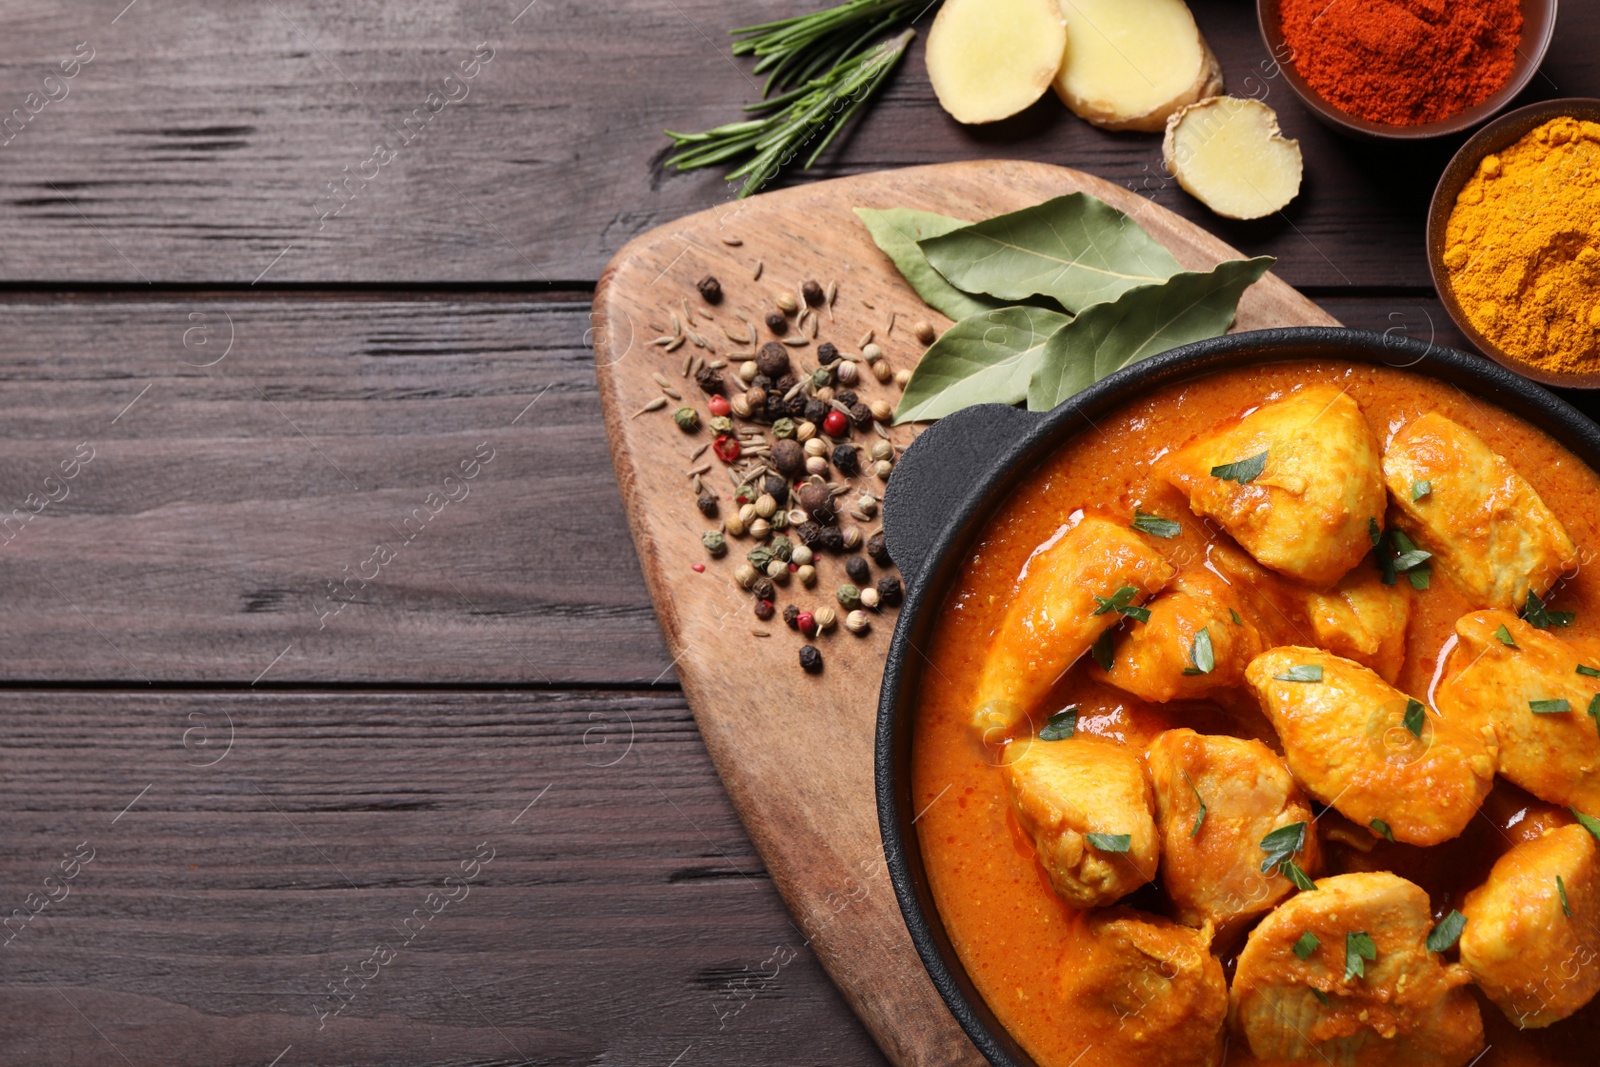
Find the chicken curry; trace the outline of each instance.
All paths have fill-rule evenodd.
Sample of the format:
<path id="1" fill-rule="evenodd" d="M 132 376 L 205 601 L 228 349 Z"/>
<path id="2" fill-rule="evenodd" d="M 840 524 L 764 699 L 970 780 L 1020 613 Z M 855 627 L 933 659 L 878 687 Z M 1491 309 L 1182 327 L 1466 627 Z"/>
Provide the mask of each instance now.
<path id="1" fill-rule="evenodd" d="M 914 727 L 912 792 L 925 868 L 942 921 L 969 975 L 999 1020 L 1042 1067 L 1210 1067 L 1221 1064 L 1443 1067 L 1592 1063 L 1600 1037 L 1600 785 L 1600 586 L 1580 564 L 1600 542 L 1600 478 L 1538 429 L 1448 385 L 1394 368 L 1295 362 L 1218 373 L 1156 391 L 1072 440 L 1034 473 L 993 518 L 943 604 Z"/>

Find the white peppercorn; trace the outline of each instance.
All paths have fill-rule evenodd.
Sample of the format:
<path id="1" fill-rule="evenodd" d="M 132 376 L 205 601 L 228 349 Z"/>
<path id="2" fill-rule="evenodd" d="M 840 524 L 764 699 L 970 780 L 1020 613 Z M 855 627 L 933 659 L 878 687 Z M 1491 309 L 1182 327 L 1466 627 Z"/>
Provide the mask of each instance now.
<path id="1" fill-rule="evenodd" d="M 756 518 L 749 526 L 750 535 L 758 541 L 764 540 L 770 535 L 771 529 L 771 525 L 766 519 Z"/>
<path id="2" fill-rule="evenodd" d="M 869 493 L 863 493 L 857 499 L 856 506 L 859 511 L 870 518 L 876 515 L 879 507 L 878 501 L 876 497 Z"/>
<path id="3" fill-rule="evenodd" d="M 806 462 L 806 469 L 809 474 L 816 475 L 824 475 L 828 470 L 828 463 L 827 459 L 821 456 L 810 456 Z"/>
<path id="4" fill-rule="evenodd" d="M 817 579 L 816 570 L 814 566 L 809 564 L 798 565 L 798 569 L 793 573 L 803 586 L 808 588 L 814 585 Z"/>
<path id="5" fill-rule="evenodd" d="M 794 547 L 791 553 L 790 561 L 798 566 L 804 566 L 812 563 L 814 559 L 814 553 L 812 549 L 802 544 Z"/>
<path id="6" fill-rule="evenodd" d="M 869 363 L 873 363 L 883 359 L 885 355 L 881 347 L 875 343 L 869 343 L 862 348 L 862 355 Z"/>
<path id="7" fill-rule="evenodd" d="M 743 383 L 749 385 L 759 373 L 759 368 L 757 363 L 753 360 L 746 360 L 739 365 L 738 372 L 738 376 Z"/>
<path id="8" fill-rule="evenodd" d="M 735 581 L 742 588 L 748 590 L 758 577 L 758 573 L 753 565 L 747 562 L 739 565 L 734 574 Z"/>
<path id="9" fill-rule="evenodd" d="M 870 618 L 866 612 L 858 609 L 849 612 L 844 623 L 845 629 L 853 634 L 862 635 L 868 632 L 871 626 Z"/>
<path id="10" fill-rule="evenodd" d="M 890 459 L 893 454 L 893 445 L 888 441 L 879 439 L 871 447 L 871 455 L 874 460 L 879 460 Z"/>
<path id="11" fill-rule="evenodd" d="M 867 609 L 876 609 L 880 601 L 880 596 L 878 592 L 875 588 L 869 586 L 860 589 L 860 601 L 863 607 Z"/>
<path id="12" fill-rule="evenodd" d="M 890 477 L 893 469 L 893 464 L 888 460 L 881 460 L 876 463 L 874 473 L 879 479 L 886 480 Z"/>
<path id="13" fill-rule="evenodd" d="M 772 495 L 764 493 L 755 501 L 754 507 L 757 515 L 763 518 L 771 519 L 778 509 L 777 502 Z"/>
<path id="14" fill-rule="evenodd" d="M 791 574 L 786 563 L 778 559 L 772 559 L 766 569 L 767 577 L 779 585 L 783 585 L 787 583 Z M 876 590 L 869 588 L 862 592 L 872 592 L 875 602 L 877 595 Z"/>
<path id="15" fill-rule="evenodd" d="M 754 504 L 747 503 L 741 506 L 739 510 L 739 518 L 747 528 L 759 517 Z"/>
<path id="16" fill-rule="evenodd" d="M 817 457 L 826 455 L 830 447 L 828 443 L 819 438 L 813 438 L 806 441 L 803 446 L 803 450 L 808 457 Z"/>

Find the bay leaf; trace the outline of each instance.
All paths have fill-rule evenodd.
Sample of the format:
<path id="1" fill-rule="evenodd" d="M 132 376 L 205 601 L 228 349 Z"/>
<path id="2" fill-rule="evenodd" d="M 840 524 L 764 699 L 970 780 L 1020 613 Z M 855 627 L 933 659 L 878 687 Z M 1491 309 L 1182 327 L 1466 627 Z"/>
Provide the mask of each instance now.
<path id="1" fill-rule="evenodd" d="M 1029 410 L 1046 411 L 1117 370 L 1159 352 L 1222 334 L 1232 324 L 1242 293 L 1274 264 L 1274 257 L 1225 261 L 1209 272 L 1179 272 L 1163 283 L 1129 290 L 1115 300 L 1090 307 L 1050 336 L 1030 379 L 1027 397 Z"/>
<path id="2" fill-rule="evenodd" d="M 901 397 L 894 424 L 935 420 L 962 408 L 981 403 L 1017 404 L 1027 397 L 1030 379 L 1047 340 L 1071 318 L 1063 313 L 1035 307 L 1018 306 L 983 311 L 959 320 L 925 351 Z"/>
<path id="3" fill-rule="evenodd" d="M 953 286 L 965 292 L 986 294 L 1010 303 L 1040 295 L 1051 297 L 1071 313 L 1113 299 L 1132 289 L 1161 282 L 1182 270 L 1171 254 L 1126 214 L 1085 193 L 1073 193 L 1015 212 L 999 216 L 921 240 L 918 245 L 934 269 Z"/>
<path id="4" fill-rule="evenodd" d="M 865 225 L 877 246 L 892 260 L 896 267 L 925 303 L 953 320 L 959 320 L 980 312 L 1005 306 L 1005 302 L 988 297 L 968 294 L 953 286 L 931 266 L 918 244 L 920 240 L 940 236 L 971 224 L 966 221 L 930 212 L 901 208 L 881 210 L 857 207 L 855 212 Z"/>

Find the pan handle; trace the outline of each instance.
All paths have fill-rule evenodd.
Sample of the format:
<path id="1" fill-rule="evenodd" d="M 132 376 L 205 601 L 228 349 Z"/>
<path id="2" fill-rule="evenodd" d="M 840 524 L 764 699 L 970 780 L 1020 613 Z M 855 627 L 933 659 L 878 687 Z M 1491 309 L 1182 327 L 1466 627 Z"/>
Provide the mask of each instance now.
<path id="1" fill-rule="evenodd" d="M 1039 422 L 1043 415 L 1000 404 L 980 404 L 958 410 L 925 429 L 898 461 L 886 488 L 883 506 L 884 535 L 890 555 L 909 585 L 916 583 L 939 536 L 949 522 L 966 512 L 965 503 L 973 492 L 980 490 L 1013 445 Z"/>

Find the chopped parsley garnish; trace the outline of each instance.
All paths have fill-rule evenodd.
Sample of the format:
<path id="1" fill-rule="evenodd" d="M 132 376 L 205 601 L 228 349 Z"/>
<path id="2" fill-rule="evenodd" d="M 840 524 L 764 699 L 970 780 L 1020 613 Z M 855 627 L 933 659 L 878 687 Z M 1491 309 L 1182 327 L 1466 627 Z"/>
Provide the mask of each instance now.
<path id="1" fill-rule="evenodd" d="M 1600 842 L 1600 819 L 1584 814 L 1574 807 L 1568 808 L 1580 825 L 1590 832 Z"/>
<path id="2" fill-rule="evenodd" d="M 1268 457 L 1268 451 L 1263 451 L 1257 455 L 1241 460 L 1213 467 L 1210 471 L 1211 476 L 1225 480 L 1230 480 L 1242 485 L 1252 481 L 1262 474 Z"/>
<path id="3" fill-rule="evenodd" d="M 1371 961 L 1376 962 L 1377 952 L 1374 941 L 1368 933 L 1360 932 L 1346 934 L 1346 963 L 1344 976 L 1346 980 L 1365 976 L 1365 963 Z"/>
<path id="4" fill-rule="evenodd" d="M 1369 537 L 1373 546 L 1376 547 L 1380 544 L 1383 532 L 1376 517 L 1369 517 Z"/>
<path id="5" fill-rule="evenodd" d="M 1235 609 L 1230 608 L 1229 611 L 1232 622 L 1236 625 L 1243 625 L 1243 621 L 1238 613 Z M 1600 671 L 1596 671 L 1596 676 L 1600 676 Z"/>
<path id="6" fill-rule="evenodd" d="M 1555 879 L 1562 908 L 1564 915 L 1570 917 L 1572 913 L 1564 882 L 1561 876 L 1557 875 Z"/>
<path id="7" fill-rule="evenodd" d="M 1544 629 L 1555 627 L 1566 627 L 1575 620 L 1575 612 L 1549 611 L 1539 596 L 1529 589 L 1526 600 L 1524 616 L 1525 621 L 1537 628 Z"/>
<path id="8" fill-rule="evenodd" d="M 1432 553 L 1421 549 L 1403 532 L 1397 529 L 1389 532 L 1390 541 L 1397 553 L 1389 565 L 1396 574 L 1405 573 L 1415 590 L 1425 590 L 1429 588 L 1432 568 L 1427 563 L 1432 557 Z"/>
<path id="9" fill-rule="evenodd" d="M 1274 675 L 1274 680 L 1309 683 L 1323 682 L 1323 668 L 1319 665 L 1294 665 L 1283 673 Z"/>
<path id="10" fill-rule="evenodd" d="M 1296 956 L 1303 961 L 1309 958 L 1312 953 L 1319 947 L 1320 941 L 1311 931 L 1305 931 L 1292 947 Z"/>
<path id="11" fill-rule="evenodd" d="M 1407 704 L 1403 720 L 1405 728 L 1415 737 L 1420 739 L 1426 718 L 1424 704 L 1411 698 Z"/>
<path id="12" fill-rule="evenodd" d="M 1584 665 L 1578 665 L 1576 668 L 1576 673 L 1590 677 L 1600 677 L 1600 669 L 1598 669 Z"/>
<path id="13" fill-rule="evenodd" d="M 1319 1002 L 1325 1006 L 1329 1006 L 1330 1002 L 1326 994 L 1319 989 L 1311 986 L 1310 991 Z"/>
<path id="14" fill-rule="evenodd" d="M 1297 888 L 1304 891 L 1311 891 L 1317 888 L 1311 878 L 1296 864 L 1291 860 L 1286 860 L 1279 870 Z"/>
<path id="15" fill-rule="evenodd" d="M 1214 651 L 1208 628 L 1202 628 L 1193 639 L 1190 652 L 1192 665 L 1183 669 L 1183 675 L 1211 674 L 1215 667 Z"/>
<path id="16" fill-rule="evenodd" d="M 1091 649 L 1091 654 L 1096 663 L 1104 670 L 1108 672 L 1112 669 L 1113 661 L 1113 630 L 1107 629 L 1095 642 Z"/>
<path id="17" fill-rule="evenodd" d="M 1179 522 L 1148 513 L 1136 510 L 1135 519 L 1131 524 L 1131 528 L 1163 539 L 1170 539 L 1178 536 L 1181 532 L 1181 526 Z"/>
<path id="18" fill-rule="evenodd" d="M 1303 849 L 1307 832 L 1307 824 L 1302 821 L 1283 826 L 1272 831 L 1261 840 L 1259 847 L 1268 854 L 1260 869 L 1262 874 L 1270 874 L 1292 859 L 1294 855 Z"/>
<path id="19" fill-rule="evenodd" d="M 1395 841 L 1390 825 L 1382 819 L 1374 818 L 1369 824 L 1370 828 L 1377 832 L 1385 839 L 1391 842 Z"/>
<path id="20" fill-rule="evenodd" d="M 1515 649 L 1520 648 L 1515 642 L 1506 626 L 1502 623 L 1493 634 L 1504 646 Z M 1580 672 L 1584 669 L 1580 666 L 1579 670 Z"/>
<path id="21" fill-rule="evenodd" d="M 1432 490 L 1431 480 L 1417 480 L 1413 482 L 1411 491 L 1413 503 L 1431 494 Z"/>
<path id="22" fill-rule="evenodd" d="M 1597 693 L 1591 700 L 1586 712 L 1587 715 L 1595 719 L 1598 731 L 1600 728 L 1600 693 Z"/>
<path id="23" fill-rule="evenodd" d="M 1050 715 L 1044 727 L 1039 730 L 1038 738 L 1043 741 L 1054 741 L 1070 739 L 1074 736 L 1080 710 L 1074 706 Z"/>
<path id="24" fill-rule="evenodd" d="M 1199 806 L 1197 815 L 1193 824 L 1190 836 L 1192 840 L 1197 837 L 1208 812 L 1208 809 L 1198 789 L 1194 784 L 1186 769 L 1183 773 L 1184 779 L 1194 793 L 1196 799 Z"/>
<path id="25" fill-rule="evenodd" d="M 1529 706 L 1532 713 L 1541 715 L 1569 713 L 1572 709 L 1569 701 L 1565 699 L 1547 699 L 1545 700 L 1530 700 Z"/>
<path id="26" fill-rule="evenodd" d="M 1100 851 L 1111 853 L 1127 853 L 1131 847 L 1131 835 L 1119 834 L 1090 833 L 1086 835 L 1089 844 Z"/>
<path id="27" fill-rule="evenodd" d="M 1135 606 L 1131 603 L 1139 593 L 1139 589 L 1131 584 L 1120 588 L 1109 598 L 1096 595 L 1097 609 L 1093 614 L 1097 616 L 1113 611 L 1141 622 L 1148 622 L 1151 613 L 1146 608 Z"/>
<path id="28" fill-rule="evenodd" d="M 1426 946 L 1429 951 L 1442 953 L 1457 943 L 1467 922 L 1466 917 L 1459 911 L 1453 910 L 1435 926 L 1426 939 Z"/>

